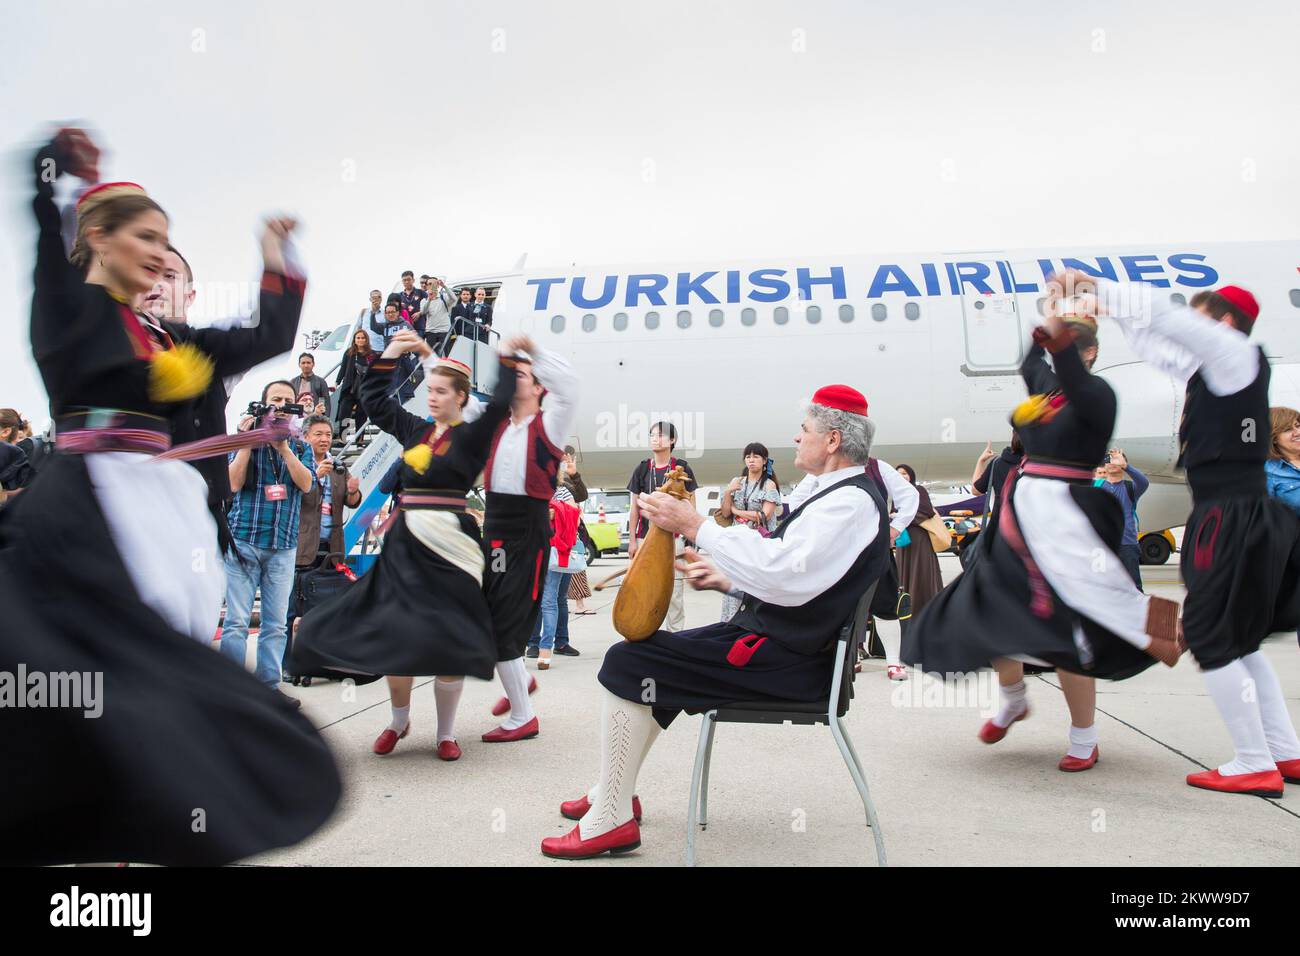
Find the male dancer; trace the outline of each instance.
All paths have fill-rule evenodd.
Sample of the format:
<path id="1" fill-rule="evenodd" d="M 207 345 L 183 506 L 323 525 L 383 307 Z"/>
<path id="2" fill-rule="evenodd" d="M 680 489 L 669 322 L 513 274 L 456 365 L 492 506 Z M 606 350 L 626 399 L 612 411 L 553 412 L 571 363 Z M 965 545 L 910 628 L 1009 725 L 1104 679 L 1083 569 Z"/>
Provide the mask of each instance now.
<path id="1" fill-rule="evenodd" d="M 1259 648 L 1263 639 L 1277 631 L 1294 631 L 1300 620 L 1300 528 L 1293 513 L 1267 496 L 1264 466 L 1268 451 L 1270 368 L 1262 350 L 1248 341 L 1260 308 L 1252 293 L 1233 285 L 1195 295 L 1190 308 L 1177 306 L 1153 286 L 1096 281 L 1099 306 L 1118 321 L 1138 355 L 1187 387 L 1180 433 L 1180 459 L 1194 500 L 1179 568 L 1187 590 L 1182 622 L 1185 638 L 1232 739 L 1235 759 L 1214 769 L 1187 775 L 1188 785 L 1213 791 L 1282 797 L 1285 782 L 1300 783 L 1300 744 L 1276 675 Z M 1095 281 L 1071 269 L 1059 277 L 1067 287 Z"/>
<path id="2" fill-rule="evenodd" d="M 484 584 L 498 646 L 497 672 L 508 695 L 493 708 L 493 715 L 509 714 L 500 726 L 482 736 L 485 742 L 509 742 L 538 736 L 539 724 L 528 696 L 538 685 L 526 674 L 524 655 L 539 612 L 550 547 L 548 507 L 556 488 L 559 465 L 576 416 L 578 379 L 569 363 L 556 353 L 542 350 L 528 335 L 517 335 L 505 340 L 502 353 L 527 353 L 515 359 L 516 391 L 509 418 L 499 426 L 485 470 L 486 509 L 482 540 L 486 567 Z"/>

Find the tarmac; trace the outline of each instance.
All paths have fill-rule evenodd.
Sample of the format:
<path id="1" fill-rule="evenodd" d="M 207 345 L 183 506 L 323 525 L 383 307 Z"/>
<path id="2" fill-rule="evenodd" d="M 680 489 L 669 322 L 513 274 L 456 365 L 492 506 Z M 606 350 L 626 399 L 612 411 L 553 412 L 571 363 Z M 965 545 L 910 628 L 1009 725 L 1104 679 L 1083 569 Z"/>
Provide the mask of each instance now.
<path id="1" fill-rule="evenodd" d="M 1156 665 L 1134 679 L 1098 685 L 1099 763 L 1085 773 L 1062 773 L 1056 764 L 1068 744 L 1069 716 L 1053 674 L 1028 679 L 1032 714 L 992 747 L 976 739 L 995 690 L 991 674 L 977 685 L 943 685 L 927 680 L 887 681 L 883 660 L 865 661 L 845 723 L 866 770 L 891 865 L 1118 866 L 1294 865 L 1300 857 L 1300 786 L 1290 786 L 1282 800 L 1205 792 L 1186 786 L 1184 776 L 1231 759 L 1229 739 L 1190 656 L 1171 669 Z M 384 682 L 358 687 L 329 682 L 283 689 L 303 699 L 303 709 L 334 749 L 347 789 L 334 818 L 306 842 L 248 860 L 248 864 L 286 866 L 682 866 L 691 771 L 702 719 L 683 715 L 654 744 L 636 786 L 644 807 L 641 848 L 629 855 L 583 862 L 553 861 L 539 854 L 539 841 L 573 827 L 557 813 L 561 801 L 580 796 L 600 769 L 597 735 L 601 690 L 595 678 L 605 649 L 619 639 L 611 624 L 612 588 L 588 601 L 596 615 L 570 618 L 571 640 L 582 656 L 557 658 L 533 698 L 542 729 L 538 738 L 510 744 L 485 744 L 479 736 L 497 724 L 489 708 L 502 694 L 498 683 L 467 680 L 456 728 L 465 755 L 456 763 L 437 760 L 432 678 L 417 680 L 412 706 L 412 733 L 387 757 L 373 755 L 370 744 L 390 720 Z M 697 836 L 697 865 L 875 866 L 875 854 L 858 795 L 827 727 L 722 725 L 717 730 L 711 777 L 708 827 Z M 1300 722 L 1300 656 L 1295 635 L 1278 635 L 1264 646 L 1281 679 L 1293 720 Z M 1142 568 L 1147 591 L 1182 601 L 1175 554 L 1167 565 Z M 687 590 L 687 625 L 717 620 L 720 594 Z M 626 559 L 603 559 L 588 572 L 594 581 L 617 569 Z M 940 558 L 946 581 L 959 571 L 955 556 Z"/>

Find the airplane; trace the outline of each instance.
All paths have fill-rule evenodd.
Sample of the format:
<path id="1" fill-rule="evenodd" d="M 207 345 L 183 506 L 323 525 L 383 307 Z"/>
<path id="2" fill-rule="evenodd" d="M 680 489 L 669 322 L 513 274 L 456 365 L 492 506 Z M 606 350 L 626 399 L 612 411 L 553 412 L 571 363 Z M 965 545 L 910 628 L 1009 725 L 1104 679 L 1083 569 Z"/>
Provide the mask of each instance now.
<path id="1" fill-rule="evenodd" d="M 581 375 L 580 415 L 567 442 L 575 447 L 588 486 L 622 487 L 636 464 L 648 456 L 648 427 L 658 420 L 673 421 L 678 433 L 677 454 L 689 461 L 701 485 L 725 484 L 741 470 L 742 449 L 755 440 L 768 446 L 782 483 L 798 481 L 792 462 L 801 406 L 822 383 L 848 383 L 865 393 L 876 432 L 873 454 L 895 464 L 908 462 L 927 485 L 965 485 L 986 442 L 999 449 L 1010 439 L 1009 411 L 1026 395 L 1018 370 L 1046 298 L 1045 277 L 1065 266 L 1108 278 L 1152 283 L 1154 292 L 1184 303 L 1199 291 L 1230 283 L 1251 289 L 1262 309 L 1253 335 L 1273 364 L 1271 402 L 1300 408 L 1300 241 L 947 252 L 924 254 L 524 269 L 524 258 L 508 272 L 471 276 L 447 283 L 454 290 L 484 286 L 494 307 L 493 343 L 455 339 L 452 354 L 475 368 L 478 390 L 489 388 L 495 374 L 495 336 L 521 331 L 566 356 Z M 1190 497 L 1175 464 L 1182 393 L 1172 381 L 1137 360 L 1114 321 L 1102 318 L 1096 367 L 1120 397 L 1114 442 L 1153 483 L 1139 505 L 1140 528 L 1158 530 L 1181 525 L 1190 509 Z M 358 460 L 365 494 L 399 452 L 377 441 Z M 346 343 L 351 337 L 341 325 L 326 340 Z M 407 407 L 423 410 L 422 394 Z"/>

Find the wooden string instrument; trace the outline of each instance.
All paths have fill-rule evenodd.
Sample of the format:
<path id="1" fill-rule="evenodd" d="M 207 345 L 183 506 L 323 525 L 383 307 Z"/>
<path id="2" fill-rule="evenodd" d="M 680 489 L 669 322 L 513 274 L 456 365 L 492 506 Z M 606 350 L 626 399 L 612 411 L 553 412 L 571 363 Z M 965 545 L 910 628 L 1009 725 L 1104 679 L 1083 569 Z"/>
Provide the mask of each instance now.
<path id="1" fill-rule="evenodd" d="M 631 562 L 614 604 L 613 619 L 615 629 L 628 641 L 642 641 L 657 631 L 663 622 L 671 599 L 674 583 L 675 544 L 673 535 L 651 523 L 648 533 Z M 686 472 L 679 466 L 668 473 L 658 490 L 681 499 L 690 498 L 685 483 L 687 479 Z"/>

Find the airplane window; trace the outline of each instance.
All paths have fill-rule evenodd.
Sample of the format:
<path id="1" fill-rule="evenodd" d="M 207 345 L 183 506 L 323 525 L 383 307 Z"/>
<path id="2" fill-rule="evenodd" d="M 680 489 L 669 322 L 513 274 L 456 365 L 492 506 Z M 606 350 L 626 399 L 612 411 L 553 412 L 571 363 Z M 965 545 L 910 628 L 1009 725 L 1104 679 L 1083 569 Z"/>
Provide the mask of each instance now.
<path id="1" fill-rule="evenodd" d="M 591 332 L 595 330 L 597 320 L 595 315 L 588 313 L 583 316 L 582 321 L 582 327 L 585 332 Z"/>
<path id="2" fill-rule="evenodd" d="M 685 329 L 690 327 L 691 323 L 691 313 L 685 309 L 677 313 L 677 324 L 679 328 Z"/>
<path id="3" fill-rule="evenodd" d="M 1186 297 L 1180 293 L 1173 293 L 1170 297 L 1172 303 L 1182 306 L 1186 306 Z"/>
<path id="4" fill-rule="evenodd" d="M 565 317 L 562 315 L 554 315 L 551 320 L 551 329 L 553 333 L 558 334 L 563 332 L 565 325 Z"/>
<path id="5" fill-rule="evenodd" d="M 871 312 L 873 320 L 878 321 L 884 321 L 887 317 L 887 307 L 882 303 L 873 303 Z"/>
<path id="6" fill-rule="evenodd" d="M 806 310 L 806 319 L 809 324 L 816 324 L 820 322 L 821 318 L 821 310 L 819 306 L 811 305 Z"/>
<path id="7" fill-rule="evenodd" d="M 847 303 L 841 305 L 839 308 L 839 320 L 846 323 L 853 321 L 855 316 L 853 306 Z"/>
<path id="8" fill-rule="evenodd" d="M 645 328 L 652 330 L 657 329 L 659 325 L 659 314 L 656 312 L 647 312 L 645 316 Z"/>
<path id="9" fill-rule="evenodd" d="M 917 320 L 920 315 L 919 305 L 914 302 L 906 302 L 904 309 L 904 314 L 906 319 L 911 320 Z"/>
<path id="10" fill-rule="evenodd" d="M 626 313 L 618 312 L 613 317 L 613 328 L 617 331 L 623 331 L 627 328 L 628 318 Z"/>
<path id="11" fill-rule="evenodd" d="M 1300 308 L 1300 289 L 1292 289 L 1289 294 L 1291 303 L 1298 308 Z"/>
<path id="12" fill-rule="evenodd" d="M 723 310 L 715 309 L 710 311 L 709 316 L 709 325 L 716 328 L 722 326 L 724 322 L 724 315 Z"/>
<path id="13" fill-rule="evenodd" d="M 775 324 L 780 325 L 785 325 L 788 321 L 789 315 L 788 308 L 781 306 L 774 308 L 773 317 Z"/>
<path id="14" fill-rule="evenodd" d="M 1044 296 L 1039 298 L 1038 299 L 1036 304 L 1038 312 L 1041 316 L 1046 317 L 1046 305 L 1049 297 Z"/>
<path id="15" fill-rule="evenodd" d="M 742 325 L 749 326 L 753 326 L 756 321 L 756 311 L 752 308 L 746 308 L 741 311 L 741 319 Z"/>

